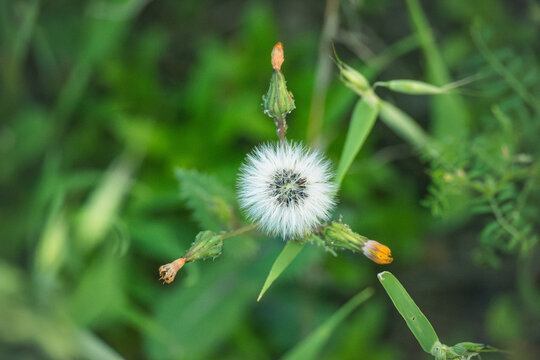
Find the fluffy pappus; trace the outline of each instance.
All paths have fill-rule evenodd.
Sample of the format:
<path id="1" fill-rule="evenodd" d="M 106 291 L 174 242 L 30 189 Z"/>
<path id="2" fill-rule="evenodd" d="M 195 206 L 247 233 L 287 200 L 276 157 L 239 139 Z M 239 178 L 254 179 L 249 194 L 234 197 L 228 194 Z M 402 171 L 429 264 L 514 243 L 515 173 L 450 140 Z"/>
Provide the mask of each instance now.
<path id="1" fill-rule="evenodd" d="M 249 220 L 258 223 L 263 231 L 272 236 L 280 236 L 285 240 L 297 239 L 308 234 L 317 228 L 323 221 L 328 219 L 331 211 L 335 204 L 336 186 L 332 180 L 334 175 L 332 170 L 331 163 L 318 151 L 308 149 L 300 143 L 285 142 L 264 144 L 257 147 L 249 154 L 241 168 L 238 183 L 238 194 L 240 206 L 245 212 Z"/>

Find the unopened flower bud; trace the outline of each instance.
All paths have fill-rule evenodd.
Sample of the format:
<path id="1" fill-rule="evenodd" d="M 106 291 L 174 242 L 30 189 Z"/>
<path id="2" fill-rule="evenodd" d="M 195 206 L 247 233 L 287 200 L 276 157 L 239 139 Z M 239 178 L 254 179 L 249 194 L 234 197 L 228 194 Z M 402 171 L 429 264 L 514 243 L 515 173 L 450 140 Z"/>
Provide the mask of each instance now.
<path id="1" fill-rule="evenodd" d="M 281 67 L 284 61 L 284 54 L 283 47 L 281 42 L 278 42 L 274 47 L 271 54 L 271 59 L 272 67 L 276 70 L 281 70 Z"/>
<path id="2" fill-rule="evenodd" d="M 336 221 L 325 225 L 321 230 L 326 247 L 342 250 L 350 250 L 354 252 L 360 252 L 367 239 L 364 237 L 352 231 L 348 225 L 343 223 L 340 221 Z"/>
<path id="3" fill-rule="evenodd" d="M 368 240 L 364 246 L 362 250 L 364 255 L 374 262 L 378 264 L 390 264 L 393 260 L 390 249 L 386 246 L 376 241 L 372 240 Z"/>
<path id="4" fill-rule="evenodd" d="M 370 88 L 369 82 L 367 80 L 362 74 L 350 66 L 344 63 L 339 62 L 338 65 L 342 81 L 350 88 L 354 91 L 360 95 L 364 95 Z"/>
<path id="5" fill-rule="evenodd" d="M 218 236 L 215 232 L 209 231 L 203 231 L 197 235 L 195 240 L 188 251 L 184 256 L 186 262 L 190 262 L 202 259 L 210 258 L 214 258 L 220 255 L 222 250 L 223 240 L 219 234 Z"/>
<path id="6" fill-rule="evenodd" d="M 333 253 L 337 250 L 349 250 L 355 252 L 361 252 L 371 260 L 379 264 L 388 264 L 392 262 L 391 252 L 388 247 L 377 242 L 369 239 L 352 231 L 348 225 L 339 221 L 335 221 L 331 223 L 326 223 L 322 225 L 318 232 L 310 237 L 311 242 L 322 243 L 327 249 Z"/>
<path id="7" fill-rule="evenodd" d="M 293 95 L 287 90 L 285 78 L 280 69 L 284 59 L 283 54 L 283 48 L 280 42 L 273 49 L 271 58 L 274 71 L 271 78 L 269 88 L 267 94 L 262 96 L 263 101 L 262 105 L 264 113 L 274 119 L 278 118 L 282 119 L 293 110 L 295 109 L 295 105 Z"/>

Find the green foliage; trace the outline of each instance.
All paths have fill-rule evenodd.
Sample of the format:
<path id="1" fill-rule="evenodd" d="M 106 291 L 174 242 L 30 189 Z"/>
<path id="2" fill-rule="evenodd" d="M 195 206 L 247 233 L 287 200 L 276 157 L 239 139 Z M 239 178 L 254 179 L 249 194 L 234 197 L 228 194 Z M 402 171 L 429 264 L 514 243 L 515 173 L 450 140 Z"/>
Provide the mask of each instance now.
<path id="1" fill-rule="evenodd" d="M 331 316 L 325 323 L 321 324 L 318 328 L 283 357 L 284 360 L 307 360 L 316 358 L 321 349 L 328 340 L 332 333 L 341 322 L 356 308 L 372 296 L 373 292 L 372 288 L 368 288 L 356 295 Z"/>
<path id="2" fill-rule="evenodd" d="M 347 136 L 337 169 L 336 176 L 336 182 L 340 184 L 367 137 L 370 132 L 377 117 L 378 109 L 377 99 L 372 97 L 364 97 L 358 101 L 352 114 L 350 127 L 347 133 Z"/>
<path id="3" fill-rule="evenodd" d="M 427 203 L 437 215 L 447 215 L 453 212 L 480 216 L 488 214 L 483 220 L 484 226 L 480 238 L 481 243 L 490 251 L 496 250 L 513 253 L 527 253 L 538 241 L 533 222 L 537 212 L 534 199 L 538 196 L 538 191 L 532 183 L 538 183 L 540 165 L 537 160 L 538 150 L 533 144 L 536 140 L 533 134 L 540 131 L 537 117 L 540 113 L 532 101 L 530 93 L 539 91 L 533 79 L 539 77 L 539 67 L 525 56 L 518 65 L 508 57 L 506 52 L 501 52 L 501 58 L 497 58 L 478 37 L 477 44 L 481 47 L 486 65 L 474 64 L 483 70 L 484 81 L 478 82 L 478 91 L 492 94 L 491 111 L 485 111 L 481 116 L 473 137 L 467 140 L 448 142 L 441 147 L 441 156 L 432 160 L 431 174 L 433 181 Z M 497 259 L 492 257 L 491 262 Z"/>
<path id="4" fill-rule="evenodd" d="M 324 2 L 236 2 L 60 1 L 13 0 L 0 2 L 0 227 L 0 359 L 275 359 L 290 351 L 325 359 L 409 360 L 425 357 L 386 297 L 377 293 L 355 311 L 345 315 L 340 306 L 376 281 L 378 266 L 346 252 L 335 257 L 316 246 L 304 246 L 259 303 L 254 302 L 283 242 L 246 233 L 225 239 L 219 259 L 186 264 L 172 285 L 160 285 L 158 267 L 185 254 L 201 229 L 220 234 L 243 226 L 234 195 L 237 171 L 246 153 L 261 142 L 275 140 L 275 125 L 261 110 L 261 94 L 267 90 L 270 71 L 269 52 L 277 40 L 285 42 L 287 86 L 294 93 L 297 110 L 288 117 L 288 138 L 302 140 L 309 123 L 309 109 L 317 72 L 317 56 L 327 58 L 332 54 L 319 45 L 323 19 L 339 21 L 334 43 L 343 61 L 338 63 L 353 91 L 342 84 L 336 71 L 320 75 L 327 93 L 318 145 L 340 168 L 341 185 L 336 213 L 357 232 L 388 244 L 396 260 L 391 269 L 417 298 L 442 337 L 458 344 L 444 349 L 460 356 L 480 350 L 478 344 L 460 343 L 461 338 L 479 339 L 509 350 L 508 357 L 523 360 L 537 359 L 540 294 L 538 290 L 539 132 L 538 3 L 531 1 L 517 3 L 494 0 L 340 2 L 338 17 L 326 16 Z M 411 96 L 377 86 L 377 123 L 371 107 L 355 111 L 358 95 L 366 95 L 372 83 L 406 79 L 443 88 L 454 79 L 475 79 L 451 94 Z M 432 216 L 421 205 L 422 200 L 441 218 Z M 497 353 L 482 356 L 487 359 L 505 358 Z"/>
<path id="5" fill-rule="evenodd" d="M 261 290 L 257 298 L 257 301 L 260 301 L 262 297 L 268 289 L 272 284 L 281 274 L 296 257 L 300 252 L 305 244 L 293 241 L 288 241 L 283 249 L 275 260 L 268 274 Z"/>
<path id="6" fill-rule="evenodd" d="M 480 343 L 462 342 L 450 347 L 441 343 L 431 324 L 412 299 L 403 286 L 395 277 L 392 273 L 386 271 L 378 274 L 379 281 L 383 286 L 395 307 L 406 322 L 409 328 L 421 346 L 424 351 L 434 356 L 436 360 L 468 360 L 474 357 L 480 357 L 480 352 L 496 352 L 498 350 Z"/>
<path id="7" fill-rule="evenodd" d="M 201 228 L 217 231 L 224 230 L 231 230 L 238 222 L 232 205 L 234 202 L 234 195 L 231 190 L 222 185 L 213 177 L 201 174 L 196 171 L 177 168 L 175 174 L 180 186 L 180 197 L 193 212 L 193 216 L 199 224 Z"/>
<path id="8" fill-rule="evenodd" d="M 427 66 L 427 76 L 430 83 L 436 86 L 443 86 L 451 82 L 448 68 L 435 41 L 433 33 L 419 0 L 407 0 L 407 4 L 411 21 L 420 42 Z M 448 95 L 450 96 L 437 97 L 432 100 L 432 114 L 433 118 L 432 127 L 434 137 L 438 139 L 453 138 L 461 139 L 469 135 L 470 121 L 468 112 L 462 98 L 456 95 Z"/>
<path id="9" fill-rule="evenodd" d="M 378 278 L 398 311 L 406 322 L 409 328 L 425 352 L 431 353 L 436 345 L 440 344 L 438 337 L 429 321 L 414 302 L 401 283 L 389 272 L 383 272 L 378 274 Z"/>

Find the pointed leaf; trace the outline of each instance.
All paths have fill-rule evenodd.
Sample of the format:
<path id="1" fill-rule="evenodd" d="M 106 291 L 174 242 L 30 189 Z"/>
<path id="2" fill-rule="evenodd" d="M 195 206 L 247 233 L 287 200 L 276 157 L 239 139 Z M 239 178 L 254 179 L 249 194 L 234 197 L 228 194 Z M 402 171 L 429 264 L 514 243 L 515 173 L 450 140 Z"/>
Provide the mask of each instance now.
<path id="1" fill-rule="evenodd" d="M 406 322 L 409 328 L 416 338 L 425 352 L 431 353 L 435 345 L 439 344 L 439 339 L 432 326 L 428 320 L 418 307 L 402 285 L 390 272 L 385 271 L 378 274 L 378 278 L 388 294 L 396 308 Z"/>
<path id="2" fill-rule="evenodd" d="M 313 332 L 290 351 L 281 359 L 285 360 L 304 360 L 315 359 L 333 332 L 348 315 L 361 304 L 370 298 L 374 292 L 372 288 L 367 288 L 356 295 L 338 310 L 327 320 Z"/>
<path id="3" fill-rule="evenodd" d="M 293 241 L 289 241 L 285 246 L 274 262 L 270 271 L 266 279 L 262 289 L 257 299 L 258 302 L 271 285 L 281 274 L 300 252 L 305 244 Z"/>
<path id="4" fill-rule="evenodd" d="M 428 21 L 419 0 L 407 0 L 407 5 L 410 19 L 420 43 L 426 62 L 428 79 L 430 83 L 440 86 L 451 83 L 450 72 L 437 45 Z M 457 95 L 447 95 L 431 99 L 433 117 L 432 127 L 435 138 L 442 139 L 449 136 L 454 137 L 460 137 L 468 135 L 470 118 L 463 99 Z"/>
<path id="5" fill-rule="evenodd" d="M 345 143 L 338 166 L 336 177 L 336 183 L 341 184 L 342 180 L 362 146 L 371 130 L 378 114 L 378 99 L 374 96 L 365 96 L 358 101 L 353 112 Z"/>
<path id="6" fill-rule="evenodd" d="M 425 150 L 430 156 L 436 156 L 438 152 L 436 148 L 436 145 L 431 137 L 407 114 L 392 104 L 382 100 L 380 102 L 380 114 L 382 121 L 404 139 L 416 148 Z"/>

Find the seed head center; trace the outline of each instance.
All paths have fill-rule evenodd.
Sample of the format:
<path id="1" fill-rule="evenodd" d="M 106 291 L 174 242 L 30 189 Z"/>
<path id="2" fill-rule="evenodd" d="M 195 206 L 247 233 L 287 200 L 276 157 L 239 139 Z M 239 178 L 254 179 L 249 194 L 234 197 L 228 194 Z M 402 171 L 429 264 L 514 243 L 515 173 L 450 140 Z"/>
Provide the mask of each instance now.
<path id="1" fill-rule="evenodd" d="M 269 190 L 272 196 L 278 205 L 287 207 L 301 203 L 307 196 L 306 188 L 307 182 L 306 178 L 290 169 L 280 169 L 275 171 L 272 176 L 272 180 L 269 185 Z"/>

